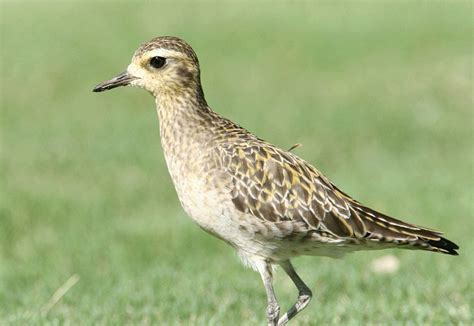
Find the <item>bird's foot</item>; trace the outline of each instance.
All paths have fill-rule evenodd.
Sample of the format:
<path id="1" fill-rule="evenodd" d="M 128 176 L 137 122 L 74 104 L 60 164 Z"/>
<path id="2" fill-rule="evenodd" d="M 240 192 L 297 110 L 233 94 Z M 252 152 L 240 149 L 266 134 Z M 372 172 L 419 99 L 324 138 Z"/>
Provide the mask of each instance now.
<path id="1" fill-rule="evenodd" d="M 270 302 L 267 307 L 267 312 L 266 310 L 267 316 L 268 326 L 277 326 L 278 324 L 279 318 L 280 308 L 277 302 Z"/>

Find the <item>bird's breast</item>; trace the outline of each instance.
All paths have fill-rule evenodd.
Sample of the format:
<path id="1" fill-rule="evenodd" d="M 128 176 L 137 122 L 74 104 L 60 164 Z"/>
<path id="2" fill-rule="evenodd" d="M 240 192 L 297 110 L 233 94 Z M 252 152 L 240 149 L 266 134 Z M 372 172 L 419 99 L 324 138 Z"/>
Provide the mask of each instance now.
<path id="1" fill-rule="evenodd" d="M 213 234 L 225 239 L 227 234 L 231 230 L 224 230 L 233 224 L 226 220 L 227 212 L 231 203 L 230 192 L 226 186 L 226 182 L 215 165 L 209 143 L 204 137 L 193 132 L 196 128 L 189 129 L 176 126 L 169 128 L 162 126 L 160 130 L 162 145 L 167 166 L 181 204 L 186 212 L 200 227 Z"/>

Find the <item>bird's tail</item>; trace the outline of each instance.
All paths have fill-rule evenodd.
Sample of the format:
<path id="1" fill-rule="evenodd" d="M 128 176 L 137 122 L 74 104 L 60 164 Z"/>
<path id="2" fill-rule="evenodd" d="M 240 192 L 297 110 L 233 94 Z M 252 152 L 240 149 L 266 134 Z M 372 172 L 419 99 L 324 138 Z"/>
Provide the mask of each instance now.
<path id="1" fill-rule="evenodd" d="M 443 237 L 441 232 L 432 230 L 412 224 L 407 223 L 385 215 L 375 211 L 358 203 L 352 206 L 352 208 L 364 222 L 367 231 L 365 237 L 369 242 L 373 241 L 386 244 L 393 244 L 398 247 L 410 249 L 419 249 L 443 253 L 453 255 L 458 255 L 457 249 L 460 249 L 455 243 Z"/>

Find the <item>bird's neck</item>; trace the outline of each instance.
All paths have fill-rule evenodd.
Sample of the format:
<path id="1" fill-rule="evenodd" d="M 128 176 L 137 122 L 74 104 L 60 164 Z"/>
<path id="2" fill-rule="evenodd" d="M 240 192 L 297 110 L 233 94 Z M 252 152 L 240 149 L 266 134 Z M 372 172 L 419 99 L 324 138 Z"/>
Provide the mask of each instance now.
<path id="1" fill-rule="evenodd" d="M 155 100 L 160 126 L 160 132 L 163 139 L 170 142 L 177 141 L 181 141 L 178 137 L 201 136 L 200 129 L 205 125 L 209 123 L 209 118 L 212 114 L 211 110 L 207 105 L 203 96 L 197 96 L 193 94 L 186 93 L 180 94 L 175 93 L 171 95 L 162 94 L 156 97 Z"/>
<path id="2" fill-rule="evenodd" d="M 175 182 L 178 177 L 184 174 L 195 165 L 199 164 L 198 159 L 202 154 L 206 152 L 209 141 L 212 137 L 211 133 L 212 125 L 211 117 L 213 112 L 206 105 L 203 97 L 199 98 L 190 94 L 184 94 L 178 97 L 175 92 L 174 96 L 157 96 L 155 100 L 159 119 L 161 142 L 168 167 Z"/>

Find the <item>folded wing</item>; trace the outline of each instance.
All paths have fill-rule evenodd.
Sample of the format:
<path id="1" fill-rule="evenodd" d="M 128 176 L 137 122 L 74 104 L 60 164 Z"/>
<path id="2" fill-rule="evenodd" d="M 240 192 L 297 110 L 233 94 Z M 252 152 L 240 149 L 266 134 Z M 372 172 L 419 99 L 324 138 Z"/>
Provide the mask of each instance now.
<path id="1" fill-rule="evenodd" d="M 258 142 L 219 146 L 222 167 L 232 178 L 231 194 L 233 203 L 238 210 L 265 221 L 274 222 L 289 220 L 305 223 L 308 231 L 313 230 L 324 231 L 338 238 L 356 239 L 368 243 L 391 243 L 451 254 L 456 254 L 457 245 L 441 237 L 441 233 L 395 219 L 375 211 L 361 204 L 344 193 L 335 186 L 312 166 L 292 153 L 286 152 L 266 143 Z"/>

